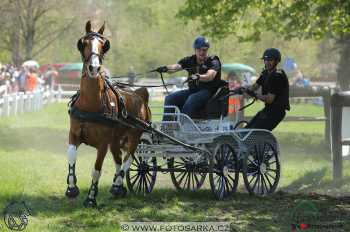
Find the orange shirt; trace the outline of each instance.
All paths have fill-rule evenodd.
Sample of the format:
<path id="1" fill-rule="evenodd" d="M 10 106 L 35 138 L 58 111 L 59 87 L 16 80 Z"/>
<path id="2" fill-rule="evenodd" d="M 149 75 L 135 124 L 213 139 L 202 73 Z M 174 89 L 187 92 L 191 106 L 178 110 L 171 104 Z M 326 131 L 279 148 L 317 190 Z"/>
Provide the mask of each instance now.
<path id="1" fill-rule="evenodd" d="M 36 74 L 32 73 L 29 73 L 27 77 L 27 91 L 34 91 L 36 89 L 37 83 L 37 79 Z"/>

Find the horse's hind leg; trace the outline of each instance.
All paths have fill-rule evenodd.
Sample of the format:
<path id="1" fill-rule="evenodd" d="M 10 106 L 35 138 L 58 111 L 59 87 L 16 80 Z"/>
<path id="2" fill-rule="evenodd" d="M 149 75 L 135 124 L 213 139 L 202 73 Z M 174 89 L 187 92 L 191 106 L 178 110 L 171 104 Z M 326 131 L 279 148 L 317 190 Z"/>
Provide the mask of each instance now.
<path id="1" fill-rule="evenodd" d="M 127 139 L 126 144 L 123 145 L 126 155 L 122 157 L 124 158 L 122 165 L 119 170 L 120 170 L 118 173 L 118 169 L 115 176 L 115 180 L 113 186 L 120 186 L 116 188 L 125 195 L 126 193 L 126 189 L 123 185 L 123 179 L 125 175 L 125 174 L 129 169 L 133 161 L 133 155 L 136 149 L 139 142 L 139 139 L 142 133 L 143 132 L 129 130 L 127 137 Z"/>
<path id="2" fill-rule="evenodd" d="M 92 180 L 88 194 L 87 198 L 84 202 L 84 206 L 87 207 L 96 207 L 97 205 L 96 199 L 98 192 L 98 184 L 101 173 L 102 165 L 107 152 L 108 146 L 108 144 L 102 144 L 97 150 L 97 157 L 94 168 L 93 167 L 92 174 Z"/>
<path id="3" fill-rule="evenodd" d="M 68 186 L 65 195 L 69 198 L 74 198 L 78 196 L 79 194 L 79 189 L 77 185 L 76 186 L 77 180 L 77 178 L 75 174 L 75 168 L 77 153 L 77 148 L 79 144 L 74 138 L 74 137 L 70 132 L 69 139 L 69 145 L 67 150 L 68 162 L 68 167 L 67 184 Z"/>
<path id="4" fill-rule="evenodd" d="M 113 181 L 113 183 L 110 189 L 110 193 L 115 197 L 123 197 L 126 195 L 127 191 L 125 187 L 123 185 L 123 178 L 125 174 L 124 170 L 122 168 L 122 153 L 120 149 L 120 142 L 117 140 L 112 143 L 110 147 L 111 152 L 113 156 L 114 162 L 115 160 L 116 170 L 115 175 Z"/>

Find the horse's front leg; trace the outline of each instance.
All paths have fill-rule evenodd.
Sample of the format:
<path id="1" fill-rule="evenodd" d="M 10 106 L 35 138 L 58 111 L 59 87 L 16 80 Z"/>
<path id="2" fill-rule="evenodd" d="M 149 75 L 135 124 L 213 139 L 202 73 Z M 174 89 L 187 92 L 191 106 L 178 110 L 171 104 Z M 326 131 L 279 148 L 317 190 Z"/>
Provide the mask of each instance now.
<path id="1" fill-rule="evenodd" d="M 75 172 L 75 168 L 77 153 L 77 145 L 73 144 L 69 144 L 67 152 L 68 158 L 68 167 L 67 184 L 68 186 L 65 195 L 69 198 L 76 198 L 79 194 L 79 189 L 77 185 L 77 178 Z"/>
<path id="2" fill-rule="evenodd" d="M 97 205 L 96 199 L 98 192 L 98 184 L 101 173 L 102 165 L 107 152 L 108 146 L 108 144 L 104 144 L 97 149 L 97 158 L 95 164 L 95 166 L 92 171 L 92 180 L 88 194 L 88 195 L 84 202 L 84 206 L 87 207 L 96 207 Z"/>

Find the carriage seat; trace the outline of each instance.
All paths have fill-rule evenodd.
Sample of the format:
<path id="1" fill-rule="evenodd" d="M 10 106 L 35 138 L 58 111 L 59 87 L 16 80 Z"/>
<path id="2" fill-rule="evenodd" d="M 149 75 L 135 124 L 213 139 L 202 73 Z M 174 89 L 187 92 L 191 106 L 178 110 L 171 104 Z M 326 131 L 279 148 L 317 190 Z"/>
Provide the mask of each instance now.
<path id="1" fill-rule="evenodd" d="M 209 100 L 206 104 L 204 108 L 195 115 L 192 116 L 193 119 L 219 119 L 222 115 L 223 117 L 227 116 L 228 110 L 228 102 L 227 98 L 221 99 L 221 98 L 229 93 L 228 83 L 226 81 L 222 80 L 220 86 L 217 90 L 216 92 Z"/>

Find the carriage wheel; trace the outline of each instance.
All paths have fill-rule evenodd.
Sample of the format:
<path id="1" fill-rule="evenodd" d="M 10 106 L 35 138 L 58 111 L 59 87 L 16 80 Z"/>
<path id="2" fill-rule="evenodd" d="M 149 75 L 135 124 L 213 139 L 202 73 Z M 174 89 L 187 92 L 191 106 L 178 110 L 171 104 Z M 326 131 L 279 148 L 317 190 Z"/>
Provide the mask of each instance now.
<path id="1" fill-rule="evenodd" d="M 146 195 L 152 191 L 155 184 L 157 172 L 157 162 L 155 157 L 151 157 L 143 158 L 145 157 L 136 156 L 131 165 L 129 169 L 126 173 L 126 181 L 128 188 L 132 193 Z M 140 144 L 150 144 L 149 140 L 141 140 Z"/>
<path id="2" fill-rule="evenodd" d="M 170 169 L 170 173 L 171 179 L 173 183 L 177 190 L 184 191 L 195 191 L 201 188 L 204 182 L 206 177 L 206 173 L 204 169 L 208 166 L 207 159 L 203 158 L 202 162 L 195 163 L 193 159 L 188 157 L 177 157 L 175 158 L 171 158 L 168 163 L 168 168 Z"/>
<path id="3" fill-rule="evenodd" d="M 280 175 L 280 163 L 277 151 L 276 150 L 271 143 L 265 142 L 259 142 L 253 146 L 255 147 L 250 150 L 243 160 L 243 175 L 245 186 L 249 193 L 262 196 L 267 195 L 273 193 L 276 189 L 279 181 Z"/>
<path id="4" fill-rule="evenodd" d="M 209 174 L 210 183 L 211 187 L 213 193 L 217 199 L 222 199 L 236 192 L 237 187 L 239 178 L 239 164 L 237 156 L 233 148 L 229 144 L 225 143 L 219 143 L 216 147 L 213 156 L 210 160 L 210 167 L 211 171 Z"/>

